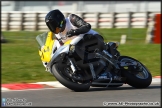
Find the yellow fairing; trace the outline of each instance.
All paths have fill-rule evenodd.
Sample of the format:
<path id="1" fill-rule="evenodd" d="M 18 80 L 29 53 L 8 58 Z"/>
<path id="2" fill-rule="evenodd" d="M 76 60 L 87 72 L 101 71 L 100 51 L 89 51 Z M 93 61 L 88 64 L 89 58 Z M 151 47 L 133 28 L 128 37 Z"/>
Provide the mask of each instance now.
<path id="1" fill-rule="evenodd" d="M 69 45 L 72 40 L 70 40 L 66 42 L 65 41 L 64 45 Z"/>
<path id="2" fill-rule="evenodd" d="M 52 32 L 48 32 L 48 36 L 47 36 L 45 45 L 44 46 L 41 50 L 41 52 L 39 49 L 39 55 L 41 56 L 41 60 L 45 62 L 49 62 L 51 58 L 52 48 L 55 41 L 53 38 L 53 33 Z"/>

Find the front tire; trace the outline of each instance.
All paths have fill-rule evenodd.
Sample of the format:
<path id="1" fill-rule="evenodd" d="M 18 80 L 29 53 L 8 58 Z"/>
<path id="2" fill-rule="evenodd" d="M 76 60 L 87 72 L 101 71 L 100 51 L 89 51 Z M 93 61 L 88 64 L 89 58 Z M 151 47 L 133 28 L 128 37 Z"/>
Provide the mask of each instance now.
<path id="1" fill-rule="evenodd" d="M 140 63 L 143 69 L 144 70 L 140 73 L 141 75 L 140 74 L 141 77 L 139 77 L 138 73 L 137 75 L 136 75 L 132 73 L 127 71 L 128 70 L 125 70 L 122 72 L 124 76 L 125 78 L 126 76 L 126 83 L 133 87 L 138 88 L 145 88 L 149 86 L 151 84 L 152 80 L 152 76 L 149 71 L 146 67 L 146 65 L 145 67 L 142 63 L 135 59 L 127 56 L 121 56 L 119 59 L 119 61 L 135 61 Z M 144 77 L 142 78 L 142 74 L 141 74 L 142 72 Z"/>
<path id="2" fill-rule="evenodd" d="M 56 79 L 62 84 L 68 88 L 74 91 L 78 92 L 85 91 L 89 90 L 91 83 L 90 82 L 79 84 L 81 83 L 72 82 L 72 80 L 68 79 L 63 73 L 64 69 L 63 68 L 63 64 L 62 66 L 60 65 L 58 64 L 60 63 L 55 63 L 57 64 L 53 64 L 52 68 L 52 72 Z"/>

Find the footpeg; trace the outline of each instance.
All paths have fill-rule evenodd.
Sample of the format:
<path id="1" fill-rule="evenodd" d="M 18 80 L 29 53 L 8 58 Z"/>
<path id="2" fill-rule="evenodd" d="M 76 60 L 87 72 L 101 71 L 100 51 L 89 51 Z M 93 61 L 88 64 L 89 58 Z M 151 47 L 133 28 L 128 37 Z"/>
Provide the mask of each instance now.
<path id="1" fill-rule="evenodd" d="M 96 79 L 96 75 L 94 69 L 93 64 L 89 63 L 90 69 L 90 70 L 94 81 Z"/>

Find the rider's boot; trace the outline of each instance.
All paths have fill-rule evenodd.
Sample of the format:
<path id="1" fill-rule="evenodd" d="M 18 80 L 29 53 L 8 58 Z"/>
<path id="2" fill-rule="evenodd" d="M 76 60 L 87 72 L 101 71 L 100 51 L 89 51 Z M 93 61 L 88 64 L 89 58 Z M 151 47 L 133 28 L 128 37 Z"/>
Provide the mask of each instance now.
<path id="1" fill-rule="evenodd" d="M 106 43 L 106 49 L 112 56 L 116 61 L 120 55 L 119 51 L 117 51 L 118 45 L 118 43 L 111 42 L 107 42 L 109 43 Z"/>

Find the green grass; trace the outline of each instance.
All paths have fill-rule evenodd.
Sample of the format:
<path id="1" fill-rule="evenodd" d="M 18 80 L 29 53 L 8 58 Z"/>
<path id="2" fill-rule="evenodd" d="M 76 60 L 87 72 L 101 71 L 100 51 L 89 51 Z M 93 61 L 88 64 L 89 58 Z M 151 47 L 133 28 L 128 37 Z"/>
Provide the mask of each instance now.
<path id="1" fill-rule="evenodd" d="M 130 43 L 128 44 L 140 43 L 144 43 L 145 41 L 146 33 L 147 29 L 146 28 L 142 29 L 93 29 L 99 32 L 102 36 L 104 36 L 105 41 L 116 41 L 120 42 L 120 39 L 121 35 L 126 35 L 127 37 L 127 44 Z"/>
<path id="2" fill-rule="evenodd" d="M 2 83 L 9 83 L 28 82 L 47 81 L 51 81 L 56 80 L 53 76 L 53 75 L 45 71 L 45 69 L 42 63 L 38 54 L 38 47 L 35 38 L 38 34 L 43 33 L 41 32 L 27 32 L 29 31 L 13 32 L 5 31 L 3 32 L 2 32 L 4 36 L 8 41 L 8 43 L 2 44 L 1 45 L 1 57 L 2 55 L 1 60 L 2 64 L 1 65 L 2 73 L 1 71 L 2 79 Z M 127 43 L 123 45 L 120 45 L 118 49 L 120 51 L 121 55 L 126 55 L 135 58 L 143 63 L 149 69 L 153 76 L 160 75 L 160 68 L 161 64 L 160 57 L 160 45 L 158 44 L 145 44 L 146 29 L 131 29 L 130 31 L 127 29 L 96 29 L 100 34 L 104 36 L 106 42 L 107 41 L 120 41 L 120 36 L 124 34 L 126 34 L 128 37 Z"/>

